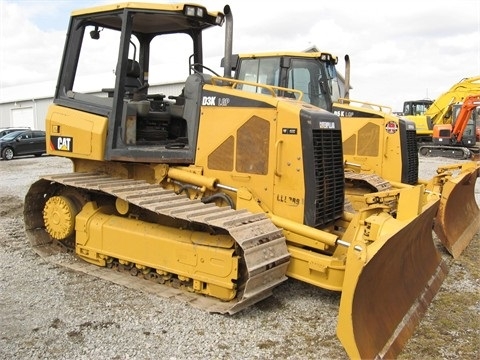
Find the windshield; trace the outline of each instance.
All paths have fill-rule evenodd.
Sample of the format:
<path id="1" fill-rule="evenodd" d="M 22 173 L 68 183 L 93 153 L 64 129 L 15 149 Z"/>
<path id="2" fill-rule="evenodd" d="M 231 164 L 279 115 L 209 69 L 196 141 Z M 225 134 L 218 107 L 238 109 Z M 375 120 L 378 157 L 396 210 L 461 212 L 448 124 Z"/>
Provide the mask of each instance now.
<path id="1" fill-rule="evenodd" d="M 340 84 L 334 63 L 320 61 L 315 58 L 291 58 L 288 67 L 281 66 L 281 57 L 274 57 L 242 59 L 241 66 L 237 75 L 238 79 L 251 82 L 290 88 L 302 91 L 304 93 L 302 100 L 311 104 L 327 110 L 331 110 L 332 103 L 338 100 L 341 96 Z M 256 92 L 261 92 L 265 89 L 251 85 L 240 85 L 237 87 L 247 91 Z M 286 73 L 282 74 L 280 72 L 286 70 Z"/>

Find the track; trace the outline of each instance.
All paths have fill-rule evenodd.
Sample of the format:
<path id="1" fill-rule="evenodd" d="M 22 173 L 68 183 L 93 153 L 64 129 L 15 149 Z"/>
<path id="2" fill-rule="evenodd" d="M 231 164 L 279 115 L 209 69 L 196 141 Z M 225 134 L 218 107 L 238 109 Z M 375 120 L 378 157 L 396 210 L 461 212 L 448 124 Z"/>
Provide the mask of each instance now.
<path id="1" fill-rule="evenodd" d="M 418 151 L 419 155 L 427 157 L 442 157 L 454 159 L 464 160 L 469 159 L 473 159 L 478 156 L 480 152 L 480 148 L 477 146 L 473 146 L 469 147 L 463 146 L 434 145 L 430 144 L 419 144 L 419 149 Z"/>
<path id="2" fill-rule="evenodd" d="M 125 286 L 167 297 L 174 297 L 186 301 L 195 307 L 211 312 L 226 313 L 233 314 L 271 295 L 272 289 L 287 279 L 285 275 L 290 258 L 283 233 L 263 213 L 255 214 L 245 210 L 234 210 L 228 207 L 218 207 L 213 204 L 205 204 L 197 200 L 190 200 L 187 196 L 177 195 L 173 190 L 166 190 L 160 186 L 140 180 L 114 178 L 108 175 L 89 173 L 72 173 L 47 176 L 33 184 L 26 196 L 24 213 L 27 234 L 34 249 L 38 254 L 51 262 Z M 65 262 L 65 256 L 59 256 L 62 252 L 56 241 L 52 241 L 44 228 L 41 214 L 52 184 L 56 183 L 111 195 L 155 213 L 226 230 L 235 241 L 243 254 L 246 268 L 242 284 L 238 284 L 237 298 L 229 302 L 222 302 L 217 299 L 176 289 L 150 281 L 133 277 L 126 273 L 117 272 L 90 264 L 73 257 Z"/>

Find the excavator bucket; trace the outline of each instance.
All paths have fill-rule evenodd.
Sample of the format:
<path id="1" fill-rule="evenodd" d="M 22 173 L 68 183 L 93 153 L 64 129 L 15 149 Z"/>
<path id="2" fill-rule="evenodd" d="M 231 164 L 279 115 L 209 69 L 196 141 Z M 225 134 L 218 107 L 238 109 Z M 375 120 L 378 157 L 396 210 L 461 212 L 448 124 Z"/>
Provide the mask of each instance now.
<path id="1" fill-rule="evenodd" d="M 441 196 L 439 208 L 434 225 L 434 230 L 442 243 L 451 255 L 455 258 L 459 257 L 462 252 L 468 245 L 473 237 L 480 229 L 480 211 L 475 198 L 475 186 L 477 179 L 480 175 L 480 163 L 465 163 L 460 169 L 460 173 L 455 177 L 450 175 L 446 177 L 442 184 Z M 444 169 L 440 168 L 438 172 L 448 171 L 452 168 L 447 168 Z"/>
<path id="2" fill-rule="evenodd" d="M 448 271 L 447 266 L 434 245 L 432 234 L 432 225 L 439 203 L 438 199 L 425 204 L 418 216 L 399 222 L 390 233 L 386 233 L 367 246 L 364 241 L 355 241 L 348 249 L 345 277 L 340 304 L 337 335 L 351 359 L 395 358 L 412 334 L 433 298 L 438 291 Z"/>

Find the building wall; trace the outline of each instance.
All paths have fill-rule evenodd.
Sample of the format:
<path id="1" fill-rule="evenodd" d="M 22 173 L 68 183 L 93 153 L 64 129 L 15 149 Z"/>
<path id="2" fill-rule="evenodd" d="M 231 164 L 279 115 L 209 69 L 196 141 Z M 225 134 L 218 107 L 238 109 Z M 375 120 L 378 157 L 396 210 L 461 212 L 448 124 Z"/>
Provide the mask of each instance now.
<path id="1" fill-rule="evenodd" d="M 12 102 L 8 102 L 0 104 L 0 127 L 27 126 L 36 129 L 44 130 L 44 120 L 48 107 L 52 102 L 52 98 L 46 98 L 44 99 L 20 100 Z"/>

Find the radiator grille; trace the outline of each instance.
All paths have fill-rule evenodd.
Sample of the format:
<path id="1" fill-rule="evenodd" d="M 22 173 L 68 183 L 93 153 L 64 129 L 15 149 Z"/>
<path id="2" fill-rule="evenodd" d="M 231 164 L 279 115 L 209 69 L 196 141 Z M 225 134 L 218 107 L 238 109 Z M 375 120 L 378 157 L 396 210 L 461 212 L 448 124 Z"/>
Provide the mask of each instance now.
<path id="1" fill-rule="evenodd" d="M 341 130 L 336 130 L 313 129 L 313 133 L 314 182 L 314 187 L 315 205 L 314 209 L 315 213 L 313 226 L 319 227 L 329 223 L 337 219 L 342 215 L 344 203 L 344 175 L 342 145 Z"/>
<path id="2" fill-rule="evenodd" d="M 406 150 L 402 155 L 402 161 L 403 165 L 402 174 L 402 182 L 409 184 L 416 184 L 418 181 L 418 172 L 419 164 L 417 146 L 417 137 L 415 129 L 408 129 L 404 132 L 405 136 L 405 141 L 402 141 L 403 145 Z"/>

